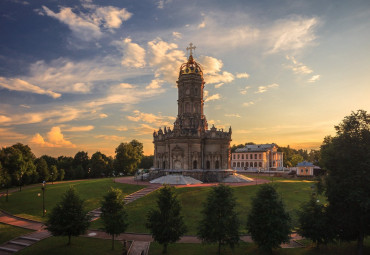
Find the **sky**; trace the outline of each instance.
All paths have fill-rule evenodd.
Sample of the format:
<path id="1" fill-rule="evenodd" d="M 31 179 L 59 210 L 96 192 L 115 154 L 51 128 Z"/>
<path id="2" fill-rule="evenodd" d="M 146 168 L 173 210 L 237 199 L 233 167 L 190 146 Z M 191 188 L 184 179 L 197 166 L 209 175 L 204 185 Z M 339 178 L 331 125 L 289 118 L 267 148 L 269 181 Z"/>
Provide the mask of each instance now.
<path id="1" fill-rule="evenodd" d="M 251 142 L 260 143 L 274 143 L 295 148 L 318 149 L 326 135 L 335 135 L 334 127 L 353 111 L 370 109 L 370 1 L 314 0 L 259 0 L 224 1 L 136 0 L 70 0 L 1 0 L 0 8 L 0 147 L 7 147 L 19 142 L 30 146 L 35 155 L 73 156 L 79 151 L 87 151 L 90 156 L 97 151 L 114 156 L 118 144 L 136 139 L 143 143 L 145 155 L 153 154 L 152 134 L 160 127 L 173 126 L 177 113 L 177 91 L 176 82 L 180 65 L 186 61 L 188 55 L 186 48 L 192 42 L 196 47 L 192 56 L 202 65 L 205 79 L 204 108 L 209 126 L 226 129 L 232 127 L 232 144 Z"/>

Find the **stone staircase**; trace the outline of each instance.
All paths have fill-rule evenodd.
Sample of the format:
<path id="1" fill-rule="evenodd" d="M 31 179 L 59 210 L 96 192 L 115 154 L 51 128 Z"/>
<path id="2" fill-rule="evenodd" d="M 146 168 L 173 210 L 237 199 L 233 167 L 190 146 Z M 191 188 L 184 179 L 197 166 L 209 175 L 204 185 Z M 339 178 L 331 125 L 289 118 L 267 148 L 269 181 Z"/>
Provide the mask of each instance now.
<path id="1" fill-rule="evenodd" d="M 152 192 L 160 188 L 162 186 L 160 185 L 151 185 L 147 187 L 128 195 L 124 198 L 125 204 L 127 204 L 132 202 L 142 197 L 147 195 Z M 94 221 L 100 218 L 101 214 L 102 213 L 100 207 L 89 212 L 89 214 L 91 217 L 91 221 Z"/>
<path id="2" fill-rule="evenodd" d="M 158 184 L 160 185 L 151 185 L 138 191 L 126 196 L 124 199 L 125 203 L 126 204 L 130 203 L 142 197 L 147 195 L 152 192 L 162 187 L 162 185 Z"/>
<path id="3" fill-rule="evenodd" d="M 41 240 L 51 236 L 49 232 L 45 230 L 40 230 L 42 231 L 38 231 L 22 236 L 18 237 L 5 243 L 0 246 L 0 255 L 5 255 L 12 254 L 29 246 Z"/>

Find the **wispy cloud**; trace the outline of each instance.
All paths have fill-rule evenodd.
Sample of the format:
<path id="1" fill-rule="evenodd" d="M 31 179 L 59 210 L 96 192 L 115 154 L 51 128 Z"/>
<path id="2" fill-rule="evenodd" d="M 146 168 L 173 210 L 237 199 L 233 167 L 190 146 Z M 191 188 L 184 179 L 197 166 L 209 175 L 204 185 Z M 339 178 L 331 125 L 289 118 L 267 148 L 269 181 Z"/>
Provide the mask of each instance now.
<path id="1" fill-rule="evenodd" d="M 86 125 L 88 126 L 79 126 L 66 128 L 62 129 L 66 132 L 85 132 L 93 130 L 95 127 L 91 125 Z"/>
<path id="2" fill-rule="evenodd" d="M 61 7 L 59 12 L 55 12 L 51 10 L 46 6 L 42 6 L 42 10 L 38 10 L 38 13 L 42 15 L 46 15 L 56 19 L 65 24 L 70 28 L 73 33 L 75 37 L 85 41 L 89 41 L 93 39 L 98 39 L 102 37 L 104 29 L 107 29 L 112 32 L 112 29 L 116 29 L 120 27 L 123 21 L 127 20 L 133 15 L 124 8 L 120 9 L 112 6 L 99 7 L 95 5 L 91 4 L 85 4 L 85 8 L 86 6 L 89 11 L 84 13 L 80 11 L 78 13 L 73 11 L 71 7 Z"/>
<path id="3" fill-rule="evenodd" d="M 243 106 L 248 107 L 255 104 L 253 101 L 249 101 L 251 102 L 245 102 L 244 101 Z"/>
<path id="4" fill-rule="evenodd" d="M 123 57 L 121 62 L 122 66 L 129 67 L 133 67 L 138 68 L 143 67 L 146 65 L 145 56 L 146 52 L 144 48 L 137 44 L 132 42 L 133 41 L 129 38 L 125 38 L 124 40 L 120 41 L 115 41 L 114 40 L 113 45 L 117 46 L 119 50 L 123 52 Z"/>
<path id="5" fill-rule="evenodd" d="M 313 72 L 313 70 L 307 66 L 302 63 L 298 62 L 293 55 L 291 58 L 290 56 L 286 56 L 286 59 L 291 61 L 293 63 L 290 65 L 285 66 L 290 69 L 295 73 L 300 74 L 309 74 Z"/>
<path id="6" fill-rule="evenodd" d="M 308 81 L 310 83 L 312 83 L 318 81 L 320 79 L 320 75 L 315 75 L 311 77 Z"/>
<path id="7" fill-rule="evenodd" d="M 246 86 L 244 89 L 240 90 L 240 92 L 242 95 L 246 95 L 248 93 L 248 89 L 250 89 L 250 86 Z"/>
<path id="8" fill-rule="evenodd" d="M 278 84 L 274 83 L 266 86 L 259 86 L 257 91 L 254 93 L 264 93 L 270 89 L 273 88 L 278 88 L 279 86 Z"/>
<path id="9" fill-rule="evenodd" d="M 162 116 L 161 114 L 157 115 L 150 113 L 145 113 L 138 111 L 140 110 L 136 110 L 134 111 L 133 112 L 133 116 L 127 116 L 127 119 L 131 121 L 138 122 L 143 122 L 147 123 L 154 124 L 157 126 L 169 126 L 171 125 L 170 121 L 174 121 L 175 119 L 174 117 L 170 116 Z"/>
<path id="10" fill-rule="evenodd" d="M 230 117 L 234 117 L 238 118 L 242 117 L 238 114 L 226 114 L 223 116 Z"/>
<path id="11" fill-rule="evenodd" d="M 58 98 L 62 96 L 60 95 L 62 94 L 54 92 L 50 90 L 46 90 L 38 86 L 32 84 L 24 80 L 16 78 L 10 78 L 0 77 L 0 87 L 7 88 L 5 89 L 16 91 L 20 91 L 38 94 L 46 95 L 50 96 L 54 98 Z"/>
<path id="12" fill-rule="evenodd" d="M 236 78 L 241 79 L 242 78 L 246 78 L 246 79 L 250 77 L 251 76 L 247 73 L 237 73 L 236 76 Z"/>

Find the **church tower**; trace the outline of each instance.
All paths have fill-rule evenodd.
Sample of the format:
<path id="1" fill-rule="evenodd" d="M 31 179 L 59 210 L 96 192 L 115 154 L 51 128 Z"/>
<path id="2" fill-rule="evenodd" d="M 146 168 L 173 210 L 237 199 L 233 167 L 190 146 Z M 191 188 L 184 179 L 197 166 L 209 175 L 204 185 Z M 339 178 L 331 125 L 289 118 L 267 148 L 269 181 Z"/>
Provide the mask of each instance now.
<path id="1" fill-rule="evenodd" d="M 205 83 L 203 75 L 202 67 L 194 60 L 192 52 L 195 48 L 190 42 L 190 46 L 186 49 L 190 51 L 188 60 L 180 66 L 177 84 L 178 90 L 178 114 L 172 130 L 168 127 L 161 128 L 153 133 L 154 153 L 154 167 L 159 169 L 170 170 L 180 170 L 196 172 L 203 172 L 203 170 L 218 170 L 230 168 L 230 144 L 232 131 L 230 126 L 228 133 L 222 130 L 218 130 L 213 126 L 209 131 L 207 121 L 203 111 L 204 105 L 203 93 Z"/>
<path id="2" fill-rule="evenodd" d="M 208 125 L 203 109 L 204 105 L 203 94 L 204 86 L 205 82 L 204 82 L 202 69 L 198 63 L 194 61 L 192 54 L 192 50 L 196 48 L 191 45 L 186 49 L 190 49 L 190 54 L 187 63 L 182 64 L 180 68 L 179 77 L 177 82 L 178 92 L 178 115 L 175 124 L 175 129 L 186 130 L 192 133 L 197 132 L 203 132 L 208 129 Z"/>

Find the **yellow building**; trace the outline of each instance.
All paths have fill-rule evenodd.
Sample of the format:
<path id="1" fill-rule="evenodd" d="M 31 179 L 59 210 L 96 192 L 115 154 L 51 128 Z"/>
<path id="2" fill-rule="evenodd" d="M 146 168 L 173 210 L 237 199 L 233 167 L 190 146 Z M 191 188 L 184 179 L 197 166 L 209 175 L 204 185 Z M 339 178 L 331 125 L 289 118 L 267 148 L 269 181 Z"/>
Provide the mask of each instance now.
<path id="1" fill-rule="evenodd" d="M 310 162 L 304 161 L 297 164 L 297 171 L 296 175 L 299 176 L 313 176 L 314 174 L 314 168 L 315 166 Z"/>
<path id="2" fill-rule="evenodd" d="M 237 170 L 281 170 L 283 167 L 283 153 L 277 151 L 277 145 L 273 143 L 274 144 L 267 144 L 247 145 L 243 148 L 238 148 L 232 155 L 231 163 L 232 169 Z"/>

